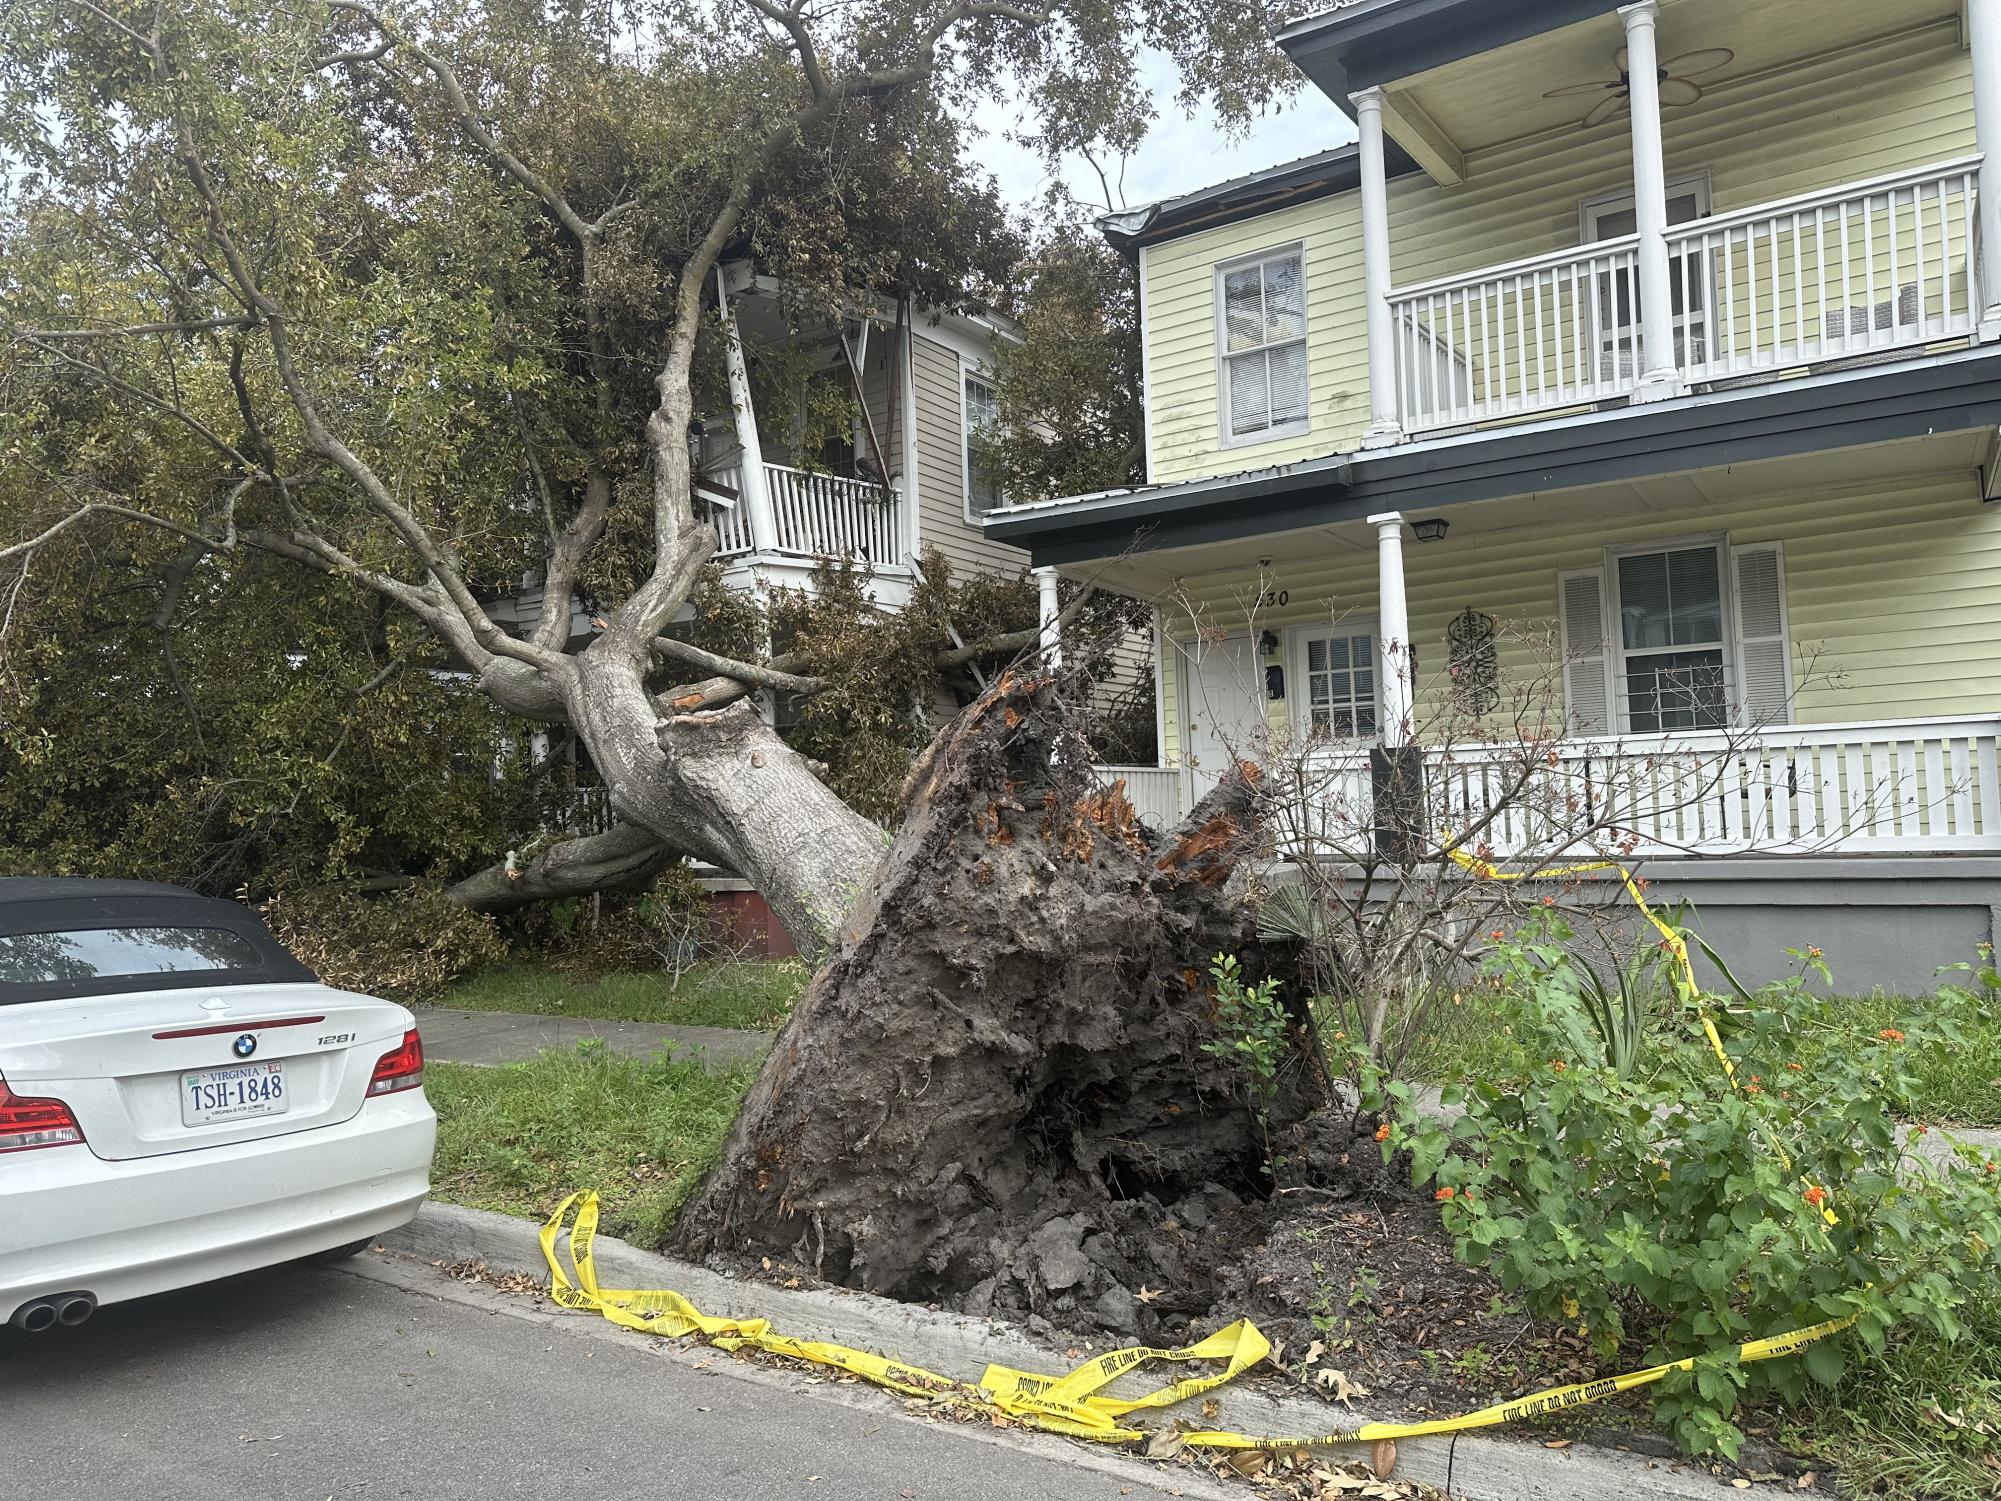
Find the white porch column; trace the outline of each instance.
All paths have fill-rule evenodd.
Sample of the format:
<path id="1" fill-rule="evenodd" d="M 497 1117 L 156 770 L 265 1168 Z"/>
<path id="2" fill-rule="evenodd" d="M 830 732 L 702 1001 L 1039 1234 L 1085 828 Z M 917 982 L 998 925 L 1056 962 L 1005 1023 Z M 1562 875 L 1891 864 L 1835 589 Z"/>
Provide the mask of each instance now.
<path id="1" fill-rule="evenodd" d="M 775 551 L 778 542 L 745 359 L 739 331 L 730 303 L 725 270 L 717 267 L 719 314 L 725 339 L 726 369 L 732 407 L 732 420 L 741 452 L 740 503 L 747 508 L 754 548 L 761 553 Z"/>
<path id="2" fill-rule="evenodd" d="M 1983 342 L 2001 338 L 2001 0 L 1968 0 L 1968 16 L 1977 145 L 1984 155 L 1978 176 L 1978 226 L 1981 242 L 1978 270 L 1979 303 L 1978 336 Z"/>
<path id="3" fill-rule="evenodd" d="M 1633 400 L 1650 401 L 1680 395 L 1684 388 L 1675 359 L 1670 267 L 1666 238 L 1668 228 L 1660 115 L 1658 53 L 1656 38 L 1657 0 L 1639 0 L 1619 10 L 1625 24 L 1637 234 L 1641 329 L 1640 374 Z"/>
<path id="4" fill-rule="evenodd" d="M 1038 585 L 1039 601 L 1040 647 L 1046 666 L 1052 670 L 1060 669 L 1062 662 L 1059 621 L 1060 611 L 1057 570 L 1051 566 L 1033 569 Z"/>
<path id="5" fill-rule="evenodd" d="M 1396 352 L 1390 298 L 1392 288 L 1383 125 L 1383 93 L 1378 87 L 1353 94 L 1359 134 L 1360 190 L 1363 236 L 1370 422 L 1361 440 L 1364 447 L 1386 446 L 1402 440 L 1396 389 Z"/>
<path id="6" fill-rule="evenodd" d="M 1409 623 L 1405 587 L 1402 532 L 1404 519 L 1399 511 L 1369 516 L 1367 521 L 1378 529 L 1379 613 L 1378 667 L 1382 710 L 1381 739 L 1386 749 L 1410 744 L 1414 729 L 1414 695 Z"/>

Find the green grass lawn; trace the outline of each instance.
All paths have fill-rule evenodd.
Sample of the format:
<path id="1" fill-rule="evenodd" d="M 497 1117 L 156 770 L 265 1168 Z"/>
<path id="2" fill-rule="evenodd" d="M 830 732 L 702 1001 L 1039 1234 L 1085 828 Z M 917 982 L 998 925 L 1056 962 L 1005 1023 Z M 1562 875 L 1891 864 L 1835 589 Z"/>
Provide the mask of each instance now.
<path id="1" fill-rule="evenodd" d="M 1987 1007 L 1971 1023 L 1964 1047 L 1935 1046 L 1922 1051 L 1914 1065 L 1922 1080 L 1924 1108 L 1919 1118 L 1932 1125 L 2001 1126 L 2001 1008 Z M 1414 1047 L 1408 1072 L 1414 1077 L 1441 1082 L 1469 1076 L 1501 1081 L 1525 1079 L 1544 1059 L 1532 1058 L 1491 1009 L 1480 1006 L 1477 993 L 1469 993 L 1462 1005 L 1442 1007 L 1439 1024 Z M 1851 1000 L 1856 1030 L 1866 1036 L 1923 1010 L 1925 999 L 1875 996 Z M 1810 1070 L 1825 1047 L 1842 1045 L 1839 1040 L 1810 1035 L 1802 1037 L 1797 1059 Z"/>
<path id="2" fill-rule="evenodd" d="M 755 1073 L 755 1065 L 709 1074 L 696 1062 L 634 1059 L 589 1041 L 569 1052 L 547 1052 L 530 1062 L 494 1067 L 441 1063 L 426 1065 L 424 1086 L 440 1120 L 433 1174 L 433 1196 L 450 1202 L 542 1219 L 573 1191 L 595 1188 L 601 1195 L 606 1231 L 651 1247 L 662 1243 L 683 1200 L 712 1163 Z"/>
<path id="3" fill-rule="evenodd" d="M 677 988 L 664 972 L 620 972 L 586 980 L 574 979 L 547 965 L 514 963 L 493 968 L 460 983 L 435 1000 L 442 1007 L 672 1024 L 770 1030 L 782 1023 L 811 973 L 797 959 L 762 962 L 703 963 L 683 975 Z"/>
<path id="4" fill-rule="evenodd" d="M 1991 1289 L 1963 1314 L 1967 1332 L 1951 1345 L 1921 1330 L 1895 1333 L 1883 1357 L 1870 1359 L 1853 1340 L 1847 1345 L 1851 1371 L 1823 1403 L 1781 1415 L 1774 1432 L 1787 1450 L 1833 1467 L 1844 1495 L 1880 1495 L 1896 1501 L 1990 1501 L 2001 1492 L 2001 1290 Z"/>

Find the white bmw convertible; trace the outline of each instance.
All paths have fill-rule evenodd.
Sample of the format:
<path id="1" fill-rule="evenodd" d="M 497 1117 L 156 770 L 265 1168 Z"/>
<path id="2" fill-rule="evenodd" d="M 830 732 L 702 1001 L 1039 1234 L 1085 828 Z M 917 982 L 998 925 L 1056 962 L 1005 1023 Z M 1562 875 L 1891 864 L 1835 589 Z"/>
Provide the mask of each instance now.
<path id="1" fill-rule="evenodd" d="M 98 1306 L 300 1258 L 339 1259 L 414 1217 L 427 1192 L 436 1121 L 422 1089 L 422 1046 L 410 1011 L 386 1001 L 324 987 L 277 943 L 249 909 L 168 886 L 96 879 L 0 879 L 0 1318 L 30 1333 L 86 1320 Z"/>

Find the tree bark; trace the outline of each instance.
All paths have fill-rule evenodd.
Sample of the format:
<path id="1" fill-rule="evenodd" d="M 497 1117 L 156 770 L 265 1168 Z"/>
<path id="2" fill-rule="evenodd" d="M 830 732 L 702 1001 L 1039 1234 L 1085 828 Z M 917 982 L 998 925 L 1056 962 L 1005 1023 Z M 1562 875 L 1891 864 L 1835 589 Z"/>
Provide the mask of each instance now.
<path id="1" fill-rule="evenodd" d="M 712 862 L 748 880 L 765 898 L 800 950 L 814 958 L 831 950 L 842 919 L 883 855 L 888 840 L 879 826 L 844 803 L 747 703 L 664 717 L 646 686 L 642 664 L 603 638 L 574 658 L 567 689 L 570 718 L 603 778 L 612 810 L 621 821 L 646 831 L 669 848 Z"/>
<path id="2" fill-rule="evenodd" d="M 842 931 L 840 950 L 802 996 L 729 1136 L 720 1163 L 686 1206 L 676 1233 L 693 1254 L 797 1257 L 836 1282 L 982 1311 L 1078 1315 L 1136 1330 L 1152 1321 L 1136 1293 L 1173 1275 L 1146 1226 L 1187 1194 L 1258 1192 L 1266 1170 L 1265 1134 L 1238 1069 L 1205 1049 L 1220 1037 L 1207 971 L 1217 953 L 1241 954 L 1253 979 L 1264 961 L 1226 879 L 1260 836 L 1251 771 L 1236 771 L 1179 828 L 1160 835 L 1141 827 L 1121 789 L 1097 788 L 1062 733 L 1066 714 L 1051 680 L 1008 673 L 945 732 L 917 768 L 905 823 Z M 1290 1121 L 1322 1097 L 1321 1076 L 1298 1028 L 1272 1117 Z"/>
<path id="3" fill-rule="evenodd" d="M 486 914 L 507 912 L 538 902 L 603 891 L 622 891 L 642 888 L 680 857 L 647 829 L 618 823 L 604 833 L 562 840 L 545 848 L 518 866 L 506 861 L 461 880 L 448 889 L 451 900 Z"/>

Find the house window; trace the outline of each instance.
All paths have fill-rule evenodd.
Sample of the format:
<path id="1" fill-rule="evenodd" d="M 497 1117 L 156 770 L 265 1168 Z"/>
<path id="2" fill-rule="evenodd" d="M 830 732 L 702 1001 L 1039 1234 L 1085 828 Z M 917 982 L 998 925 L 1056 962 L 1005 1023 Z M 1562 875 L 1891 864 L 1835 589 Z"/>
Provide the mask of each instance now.
<path id="1" fill-rule="evenodd" d="M 1783 549 L 1776 540 L 1733 544 L 1718 538 L 1609 550 L 1603 566 L 1565 571 L 1558 576 L 1567 718 L 1572 733 L 1587 735 L 1770 726 L 1790 722 L 1792 688 Z"/>
<path id="2" fill-rule="evenodd" d="M 968 370 L 963 377 L 962 420 L 967 512 L 972 517 L 982 516 L 1002 503 L 993 446 L 1000 431 L 1000 409 L 997 389 L 990 379 Z"/>
<path id="3" fill-rule="evenodd" d="M 1373 738 L 1379 723 L 1376 642 L 1373 629 L 1359 629 L 1350 622 L 1335 629 L 1296 632 L 1293 641 L 1294 675 L 1303 731 L 1336 738 Z"/>
<path id="4" fill-rule="evenodd" d="M 1308 388 L 1303 252 L 1297 248 L 1218 268 L 1220 370 L 1224 441 L 1253 441 L 1305 431 L 1308 426 Z"/>
<path id="5" fill-rule="evenodd" d="M 1723 728 L 1729 721 L 1728 664 L 1726 652 L 1722 549 L 1717 543 L 1622 554 L 1615 559 L 1619 662 L 1615 672 L 1626 728 L 1632 732 Z"/>

